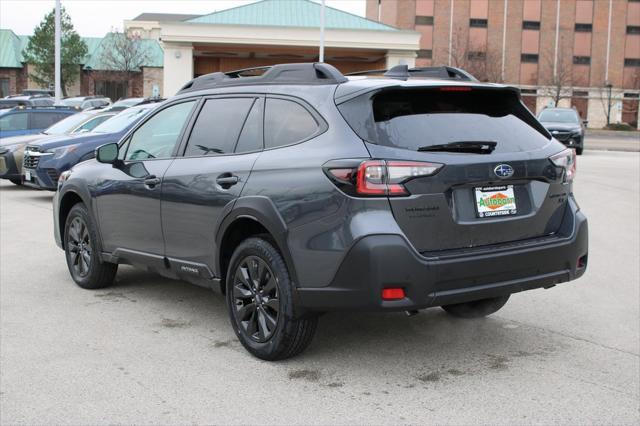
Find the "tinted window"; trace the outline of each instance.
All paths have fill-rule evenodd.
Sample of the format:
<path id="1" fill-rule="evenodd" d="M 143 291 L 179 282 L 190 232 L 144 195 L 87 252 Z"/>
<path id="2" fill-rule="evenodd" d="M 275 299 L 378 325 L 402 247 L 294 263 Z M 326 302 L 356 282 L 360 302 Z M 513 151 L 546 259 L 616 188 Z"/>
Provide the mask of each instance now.
<path id="1" fill-rule="evenodd" d="M 313 135 L 318 129 L 318 124 L 313 116 L 303 107 L 297 103 L 292 101 L 280 99 L 267 99 L 266 106 L 264 129 L 265 148 L 271 148 L 295 143 L 306 139 Z"/>
<path id="2" fill-rule="evenodd" d="M 45 129 L 55 123 L 59 121 L 64 117 L 66 117 L 61 114 L 52 112 L 51 113 L 47 112 L 36 113 L 32 114 L 32 118 L 31 129 Z"/>
<path id="3" fill-rule="evenodd" d="M 126 160 L 141 160 L 157 158 L 165 158 L 170 157 L 176 144 L 195 101 L 190 101 L 174 105 L 164 109 L 156 114 L 135 131 L 130 140 L 126 156 Z"/>
<path id="4" fill-rule="evenodd" d="M 254 98 L 222 98 L 207 100 L 202 108 L 194 125 L 185 152 L 185 156 L 219 155 L 233 152 L 245 119 L 254 101 Z"/>
<path id="5" fill-rule="evenodd" d="M 422 147 L 457 142 L 468 142 L 491 141 L 497 143 L 496 152 L 509 152 L 527 150 L 543 146 L 548 143 L 546 132 L 518 99 L 517 94 L 505 91 L 475 90 L 467 91 L 413 90 L 391 90 L 377 94 L 371 100 L 369 95 L 362 96 L 339 106 L 340 110 L 353 129 L 366 141 L 382 145 L 415 151 Z"/>
<path id="6" fill-rule="evenodd" d="M 261 98 L 255 101 L 255 102 L 245 122 L 238 141 L 235 151 L 236 153 L 249 152 L 260 150 L 263 148 L 262 132 L 263 128 L 263 106 L 264 102 Z"/>
<path id="7" fill-rule="evenodd" d="M 15 113 L 0 117 L 0 130 L 8 131 L 17 130 L 28 130 L 28 117 L 26 113 Z"/>

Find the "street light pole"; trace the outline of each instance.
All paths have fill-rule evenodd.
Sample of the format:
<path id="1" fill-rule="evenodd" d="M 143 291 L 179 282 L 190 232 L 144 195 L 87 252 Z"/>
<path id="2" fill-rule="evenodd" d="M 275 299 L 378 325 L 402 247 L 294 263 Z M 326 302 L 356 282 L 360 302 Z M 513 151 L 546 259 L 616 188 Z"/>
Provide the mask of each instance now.
<path id="1" fill-rule="evenodd" d="M 56 0 L 55 5 L 55 42 L 54 40 L 55 48 L 54 58 L 55 74 L 55 102 L 59 103 L 61 99 L 61 30 L 61 9 L 60 0 Z"/>
<path id="2" fill-rule="evenodd" d="M 319 58 L 319 62 L 324 62 L 324 56 L 325 22 L 325 0 L 321 0 L 320 23 L 320 35 Z"/>

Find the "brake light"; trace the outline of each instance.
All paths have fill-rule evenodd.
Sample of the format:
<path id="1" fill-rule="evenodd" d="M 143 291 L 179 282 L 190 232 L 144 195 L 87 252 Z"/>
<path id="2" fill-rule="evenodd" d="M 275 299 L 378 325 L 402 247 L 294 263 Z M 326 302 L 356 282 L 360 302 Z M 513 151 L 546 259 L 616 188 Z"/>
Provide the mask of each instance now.
<path id="1" fill-rule="evenodd" d="M 462 86 L 444 86 L 439 88 L 439 90 L 443 92 L 468 92 L 472 91 L 472 87 Z"/>
<path id="2" fill-rule="evenodd" d="M 356 192 L 361 195 L 396 196 L 405 196 L 410 194 L 403 184 L 412 178 L 428 176 L 435 174 L 443 165 L 438 163 L 416 162 L 411 161 L 373 160 L 362 162 L 358 167 L 356 179 Z"/>
<path id="3" fill-rule="evenodd" d="M 556 166 L 564 168 L 564 182 L 567 183 L 571 182 L 574 178 L 577 170 L 577 159 L 575 150 L 569 148 L 562 151 L 561 152 L 550 157 L 551 162 Z"/>
<path id="4" fill-rule="evenodd" d="M 384 288 L 382 291 L 382 299 L 385 300 L 399 300 L 404 298 L 405 297 L 405 293 L 403 288 Z"/>

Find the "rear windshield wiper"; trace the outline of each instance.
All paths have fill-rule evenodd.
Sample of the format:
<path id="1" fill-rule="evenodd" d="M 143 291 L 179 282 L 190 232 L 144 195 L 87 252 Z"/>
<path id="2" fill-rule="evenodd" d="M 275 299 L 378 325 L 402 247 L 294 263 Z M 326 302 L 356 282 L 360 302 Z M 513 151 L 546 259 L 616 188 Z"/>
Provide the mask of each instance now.
<path id="1" fill-rule="evenodd" d="M 494 151 L 497 144 L 497 142 L 491 141 L 457 141 L 444 144 L 440 144 L 424 146 L 417 149 L 418 151 L 443 152 L 470 153 L 485 154 L 489 154 Z"/>

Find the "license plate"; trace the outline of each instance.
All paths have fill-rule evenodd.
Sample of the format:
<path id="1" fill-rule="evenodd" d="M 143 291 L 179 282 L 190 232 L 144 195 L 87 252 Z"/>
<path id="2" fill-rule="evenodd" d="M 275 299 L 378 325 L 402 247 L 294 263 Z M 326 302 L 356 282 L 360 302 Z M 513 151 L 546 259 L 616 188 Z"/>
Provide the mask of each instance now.
<path id="1" fill-rule="evenodd" d="M 516 202 L 513 185 L 505 185 L 503 186 L 496 186 L 475 188 L 475 199 L 477 216 L 481 218 L 508 215 L 514 215 L 517 213 Z"/>
<path id="2" fill-rule="evenodd" d="M 31 181 L 31 172 L 29 170 L 25 170 L 25 174 L 24 174 L 26 182 L 27 181 Z"/>

